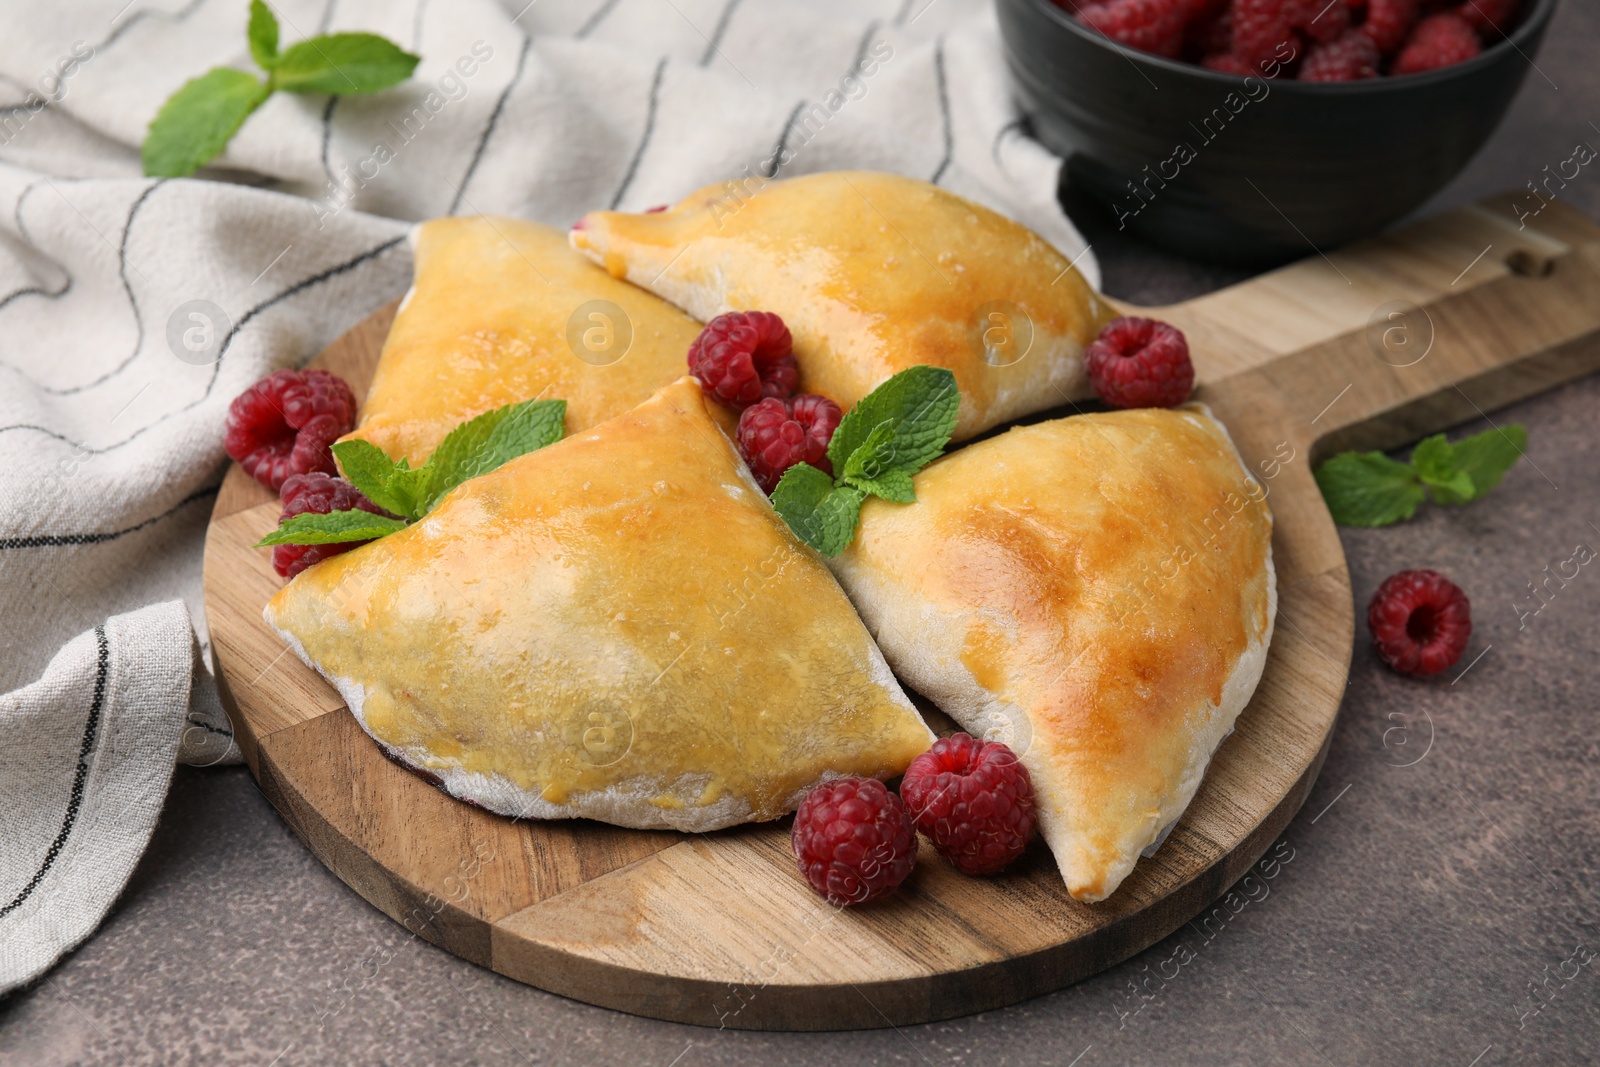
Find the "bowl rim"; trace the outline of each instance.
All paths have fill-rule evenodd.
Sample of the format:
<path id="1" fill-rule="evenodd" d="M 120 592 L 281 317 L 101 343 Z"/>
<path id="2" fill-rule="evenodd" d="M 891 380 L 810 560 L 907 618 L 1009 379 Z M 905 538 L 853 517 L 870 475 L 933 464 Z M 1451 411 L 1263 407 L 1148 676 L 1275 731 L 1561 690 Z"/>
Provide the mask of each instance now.
<path id="1" fill-rule="evenodd" d="M 1032 7 L 1066 31 L 1093 45 L 1121 55 L 1137 66 L 1143 64 L 1171 73 L 1195 76 L 1223 86 L 1239 86 L 1251 77 L 1271 82 L 1274 89 L 1313 96 L 1399 93 L 1459 78 L 1464 78 L 1498 60 L 1504 49 L 1514 46 L 1531 68 L 1537 69 L 1532 56 L 1523 51 L 1522 45 L 1546 26 L 1559 0 L 1536 0 L 1513 31 L 1468 60 L 1430 71 L 1407 75 L 1375 77 L 1348 82 L 1302 82 L 1296 79 L 1270 78 L 1260 74 L 1238 75 L 1212 70 L 1196 64 L 1172 59 L 1129 47 L 1083 25 L 1064 9 L 1049 0 L 1009 0 L 1014 3 Z"/>

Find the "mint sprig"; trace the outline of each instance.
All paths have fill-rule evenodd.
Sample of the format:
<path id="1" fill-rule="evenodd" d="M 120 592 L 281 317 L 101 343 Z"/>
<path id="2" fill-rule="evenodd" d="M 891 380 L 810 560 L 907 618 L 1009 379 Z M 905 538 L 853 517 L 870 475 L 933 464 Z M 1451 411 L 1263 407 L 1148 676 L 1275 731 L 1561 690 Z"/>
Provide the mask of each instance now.
<path id="1" fill-rule="evenodd" d="M 145 175 L 176 178 L 191 175 L 222 151 L 246 119 L 276 90 L 342 95 L 373 93 L 409 79 L 420 59 L 382 37 L 368 33 L 346 33 L 316 36 L 299 42 L 279 53 L 279 22 L 263 0 L 252 0 L 246 36 L 253 61 L 267 74 L 263 80 L 246 71 L 221 66 L 187 82 L 165 102 L 151 123 L 141 150 Z"/>
<path id="2" fill-rule="evenodd" d="M 844 414 L 829 443 L 828 458 L 837 476 L 833 478 L 804 462 L 788 468 L 773 491 L 770 502 L 797 537 L 825 556 L 836 556 L 852 541 L 864 499 L 871 494 L 896 503 L 914 502 L 913 476 L 944 451 L 956 424 L 961 397 L 951 370 L 918 365 L 893 376 Z"/>
<path id="3" fill-rule="evenodd" d="M 354 439 L 334 444 L 332 450 L 346 479 L 373 503 L 400 518 L 381 516 L 359 509 L 291 516 L 256 546 L 284 544 L 321 544 L 371 540 L 399 530 L 430 512 L 448 492 L 466 480 L 490 472 L 512 459 L 560 440 L 564 431 L 566 401 L 536 399 L 494 409 L 457 426 L 443 439 L 423 466 L 412 469 L 404 457 L 396 461 L 366 440 Z"/>
<path id="4" fill-rule="evenodd" d="M 407 521 L 374 514 L 360 508 L 326 513 L 301 513 L 283 521 L 279 528 L 258 542 L 258 547 L 291 544 L 312 545 L 374 539 L 407 527 Z"/>
<path id="5" fill-rule="evenodd" d="M 1329 459 L 1315 468 L 1314 475 L 1336 524 L 1374 528 L 1410 518 L 1428 496 L 1437 504 L 1462 505 L 1480 498 L 1495 487 L 1526 450 L 1528 432 L 1519 424 L 1485 431 L 1451 444 L 1442 433 L 1426 438 L 1414 448 L 1409 463 L 1401 463 L 1380 452 L 1344 452 Z"/>

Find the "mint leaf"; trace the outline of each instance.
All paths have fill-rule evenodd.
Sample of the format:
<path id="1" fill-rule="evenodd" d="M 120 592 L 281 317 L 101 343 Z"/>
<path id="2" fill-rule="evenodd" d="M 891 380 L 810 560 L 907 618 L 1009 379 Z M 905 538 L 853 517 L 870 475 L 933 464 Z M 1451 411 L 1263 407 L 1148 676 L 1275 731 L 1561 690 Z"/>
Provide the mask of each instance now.
<path id="1" fill-rule="evenodd" d="M 1342 525 L 1368 527 L 1383 526 L 1411 517 L 1425 497 L 1425 491 L 1415 471 L 1378 451 L 1364 453 L 1348 452 L 1334 456 L 1317 467 L 1314 476 L 1335 522 Z"/>
<path id="2" fill-rule="evenodd" d="M 798 538 L 826 556 L 835 556 L 851 543 L 865 496 L 872 495 L 897 503 L 914 503 L 913 475 L 941 454 L 955 427 L 961 398 L 952 371 L 920 365 L 894 375 L 871 392 L 844 415 L 831 438 L 827 454 L 838 480 L 804 463 L 788 468 L 771 495 L 771 503 Z"/>
<path id="3" fill-rule="evenodd" d="M 354 439 L 333 444 L 332 451 L 345 478 L 375 504 L 402 517 L 415 517 L 420 472 L 411 472 L 404 460 L 399 464 L 394 463 L 383 451 L 365 440 Z"/>
<path id="4" fill-rule="evenodd" d="M 308 512 L 292 516 L 283 522 L 278 529 L 258 542 L 256 548 L 283 544 L 313 545 L 372 540 L 405 528 L 407 524 L 404 520 L 375 515 L 359 508 L 322 514 Z"/>
<path id="5" fill-rule="evenodd" d="M 847 546 L 853 538 L 864 496 L 860 490 L 849 486 L 835 486 L 834 480 L 820 470 L 805 463 L 797 463 L 786 471 L 771 495 L 771 504 L 798 538 L 825 556 L 835 556 Z"/>
<path id="6" fill-rule="evenodd" d="M 1456 465 L 1469 476 L 1474 488 L 1472 499 L 1480 497 L 1497 486 L 1507 471 L 1513 466 L 1526 450 L 1528 436 L 1525 427 L 1519 424 L 1513 424 L 1500 429 L 1491 429 L 1463 439 L 1453 445 Z"/>
<path id="7" fill-rule="evenodd" d="M 1469 475 L 1458 467 L 1454 450 L 1443 433 L 1424 438 L 1414 449 L 1411 458 L 1411 465 L 1420 479 L 1429 487 L 1435 500 L 1441 503 L 1464 503 L 1474 498 L 1474 484 Z"/>
<path id="8" fill-rule="evenodd" d="M 279 24 L 274 14 L 263 0 L 251 0 L 247 36 L 253 60 L 264 70 L 271 71 L 277 59 L 279 38 Z"/>
<path id="9" fill-rule="evenodd" d="M 952 373 L 948 369 L 917 365 L 893 376 L 856 404 L 842 419 L 831 440 L 827 454 L 836 471 L 844 471 L 854 452 L 869 442 L 875 429 L 884 424 L 891 425 L 892 437 L 875 445 L 872 460 L 880 471 L 896 468 L 913 473 L 940 455 L 955 426 L 961 398 Z"/>
<path id="10" fill-rule="evenodd" d="M 244 71 L 218 67 L 186 83 L 168 99 L 152 121 L 141 149 L 145 175 L 157 177 L 188 177 L 221 152 L 248 116 L 270 95 L 270 87 Z"/>
<path id="11" fill-rule="evenodd" d="M 433 452 L 424 468 L 427 472 L 424 489 L 417 499 L 417 515 L 425 514 L 447 493 L 462 482 L 493 470 L 509 460 L 559 440 L 563 432 L 566 403 L 562 400 L 531 400 L 486 412 L 452 430 Z"/>
<path id="12" fill-rule="evenodd" d="M 877 424 L 862 443 L 849 453 L 839 478 L 851 480 L 874 480 L 891 471 L 904 471 L 895 461 L 896 457 L 895 421 L 891 419 Z"/>
<path id="13" fill-rule="evenodd" d="M 897 469 L 884 470 L 877 478 L 853 475 L 845 475 L 840 482 L 858 489 L 864 493 L 876 496 L 895 503 L 912 503 L 916 500 L 911 472 Z"/>
<path id="14" fill-rule="evenodd" d="M 278 57 L 272 69 L 273 87 L 291 91 L 343 95 L 373 93 L 393 86 L 409 78 L 421 59 L 380 36 L 368 33 L 340 33 L 309 38 L 291 46 Z"/>

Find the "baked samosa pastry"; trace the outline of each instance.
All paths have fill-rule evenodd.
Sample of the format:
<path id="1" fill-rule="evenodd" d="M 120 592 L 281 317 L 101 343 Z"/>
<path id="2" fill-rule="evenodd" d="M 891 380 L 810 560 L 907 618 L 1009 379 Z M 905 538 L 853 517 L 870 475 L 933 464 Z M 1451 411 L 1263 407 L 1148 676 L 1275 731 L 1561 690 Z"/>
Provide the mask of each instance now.
<path id="1" fill-rule="evenodd" d="M 839 775 L 893 776 L 934 740 L 825 564 L 789 533 L 707 412 L 697 381 L 684 377 L 630 412 L 460 484 L 416 524 L 309 568 L 277 593 L 264 615 L 299 655 L 335 685 L 367 732 L 397 759 L 438 777 L 448 792 L 501 813 L 539 818 L 588 817 L 626 826 L 702 831 L 783 815 L 817 782 Z"/>
<path id="2" fill-rule="evenodd" d="M 1190 803 L 1213 753 L 1249 700 L 1263 669 L 1276 611 L 1270 512 L 1222 426 L 1199 404 L 1175 411 L 1148 409 L 1079 416 L 1019 428 L 941 458 L 916 477 L 916 503 L 903 505 L 869 499 L 853 543 L 834 560 L 835 571 L 899 676 L 975 735 L 1012 745 L 1032 774 L 1040 828 L 1074 897 L 1090 902 L 1105 899 Z"/>
<path id="3" fill-rule="evenodd" d="M 639 289 L 616 280 L 570 249 L 563 232 L 536 223 L 507 217 L 449 217 L 424 222 L 413 230 L 414 282 L 391 327 L 356 429 L 348 437 L 367 440 L 394 458 L 419 466 L 449 431 L 478 414 L 515 402 L 546 396 L 567 400 L 567 433 L 577 433 L 632 408 L 685 373 L 686 353 L 701 327 L 677 309 Z"/>
<path id="4" fill-rule="evenodd" d="M 879 172 L 829 172 L 776 181 L 736 197 L 723 185 L 705 187 L 668 210 L 641 214 L 600 211 L 585 216 L 571 233 L 571 242 L 616 276 L 649 289 L 703 321 L 729 311 L 760 310 L 778 313 L 792 333 L 802 392 L 821 393 L 846 410 L 895 373 L 920 363 L 954 372 L 962 399 L 954 439 L 964 439 L 1005 421 L 1088 395 L 1082 354 L 1112 313 L 1059 251 L 1021 225 L 926 182 Z"/>

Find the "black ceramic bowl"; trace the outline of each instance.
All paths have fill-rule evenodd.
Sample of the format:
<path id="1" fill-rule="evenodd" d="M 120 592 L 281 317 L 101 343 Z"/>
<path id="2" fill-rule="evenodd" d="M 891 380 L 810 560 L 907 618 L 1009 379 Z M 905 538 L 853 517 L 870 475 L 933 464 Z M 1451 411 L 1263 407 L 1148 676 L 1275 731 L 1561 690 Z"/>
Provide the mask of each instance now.
<path id="1" fill-rule="evenodd" d="M 997 0 L 1004 46 L 1019 98 L 1040 140 L 1067 159 L 1067 181 L 1107 206 L 1119 223 L 1157 244 L 1193 258 L 1259 267 L 1328 250 L 1381 229 L 1423 203 L 1461 170 L 1497 126 L 1530 68 L 1557 0 L 1530 0 L 1517 28 L 1470 61 L 1427 73 L 1330 84 L 1233 76 L 1127 48 L 1082 25 L 1048 0 Z"/>

